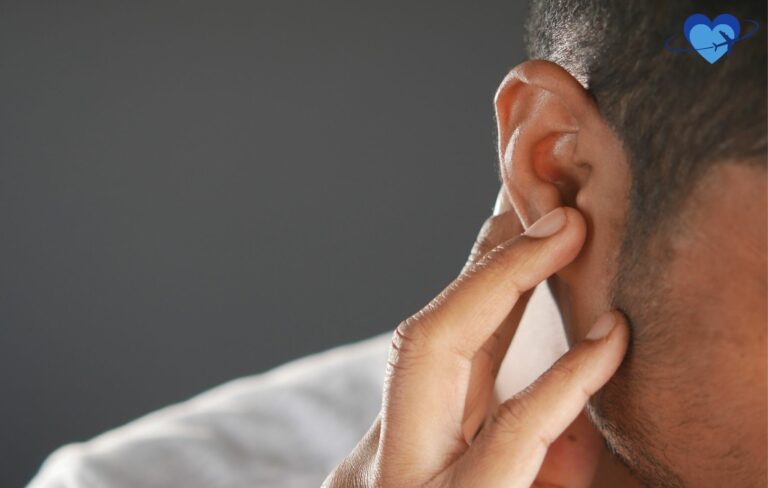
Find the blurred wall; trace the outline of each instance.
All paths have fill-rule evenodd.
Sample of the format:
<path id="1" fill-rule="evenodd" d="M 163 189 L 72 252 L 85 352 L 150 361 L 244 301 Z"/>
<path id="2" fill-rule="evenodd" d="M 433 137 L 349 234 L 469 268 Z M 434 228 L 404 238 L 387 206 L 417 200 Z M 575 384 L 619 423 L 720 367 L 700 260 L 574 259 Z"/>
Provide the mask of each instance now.
<path id="1" fill-rule="evenodd" d="M 232 378 L 260 372 L 287 360 L 383 332 L 420 308 L 457 273 L 482 222 L 491 209 L 497 188 L 491 96 L 508 69 L 522 60 L 522 1 L 422 2 L 289 1 L 15 2 L 0 3 L 0 450 L 0 486 L 19 486 L 31 477 L 47 453 L 63 443 L 84 440 L 159 407 L 176 402 Z"/>

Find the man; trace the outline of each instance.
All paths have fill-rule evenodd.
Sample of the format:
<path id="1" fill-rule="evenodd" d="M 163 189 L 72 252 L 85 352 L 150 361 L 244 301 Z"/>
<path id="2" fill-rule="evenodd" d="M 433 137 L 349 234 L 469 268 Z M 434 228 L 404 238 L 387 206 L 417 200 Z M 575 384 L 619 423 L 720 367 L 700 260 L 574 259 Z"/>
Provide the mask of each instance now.
<path id="1" fill-rule="evenodd" d="M 724 11 L 766 25 L 766 4 L 744 1 L 695 6 L 687 2 L 533 0 L 528 25 L 529 60 L 509 72 L 495 96 L 502 189 L 495 216 L 486 223 L 466 270 L 435 300 L 396 329 L 393 342 L 384 338 L 229 386 L 53 455 L 31 486 L 316 486 L 339 461 L 326 486 L 639 486 L 766 486 L 767 395 L 766 340 L 768 279 L 766 269 L 766 34 L 732 44 L 728 56 L 711 65 L 694 53 L 672 53 L 663 46 L 693 12 L 714 16 Z M 533 347 L 558 350 L 541 308 L 548 305 L 540 290 L 533 297 L 515 337 L 531 288 L 546 277 L 572 349 L 530 387 L 510 397 L 522 376 Z M 382 406 L 377 391 L 385 384 Z"/>
<path id="2" fill-rule="evenodd" d="M 765 26 L 766 3 L 664 2 L 539 2 L 532 4 L 528 43 L 531 57 L 554 60 L 568 71 L 554 73 L 524 66 L 521 75 L 511 74 L 497 96 L 503 173 L 513 202 L 527 223 L 558 202 L 581 209 L 589 223 L 587 243 L 576 261 L 550 281 L 570 338 L 580 338 L 595 315 L 612 306 L 625 311 L 632 325 L 631 352 L 618 373 L 592 402 L 592 416 L 611 449 L 646 483 L 653 486 L 763 486 L 766 482 L 766 114 L 766 65 L 765 34 L 736 44 L 722 64 L 702 63 L 698 55 L 672 54 L 658 48 L 655 41 L 676 33 L 688 15 L 702 11 L 714 17 L 724 9 L 740 19 L 756 19 Z"/>

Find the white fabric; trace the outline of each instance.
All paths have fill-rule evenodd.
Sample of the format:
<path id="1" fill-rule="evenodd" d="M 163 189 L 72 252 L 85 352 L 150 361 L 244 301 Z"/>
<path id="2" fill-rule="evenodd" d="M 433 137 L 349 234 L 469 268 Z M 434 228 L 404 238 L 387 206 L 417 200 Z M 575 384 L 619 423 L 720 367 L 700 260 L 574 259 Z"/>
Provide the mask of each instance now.
<path id="1" fill-rule="evenodd" d="M 180 404 L 162 409 L 87 442 L 63 446 L 48 458 L 28 488 L 116 487 L 121 488 L 183 487 L 187 488 L 274 487 L 316 487 L 352 449 L 367 430 L 379 410 L 383 377 L 391 334 L 387 333 L 368 340 L 298 360 L 261 375 L 233 381 Z M 525 386 L 565 350 L 565 341 L 552 300 L 545 288 L 540 287 L 532 298 L 499 376 L 497 396 L 506 398 Z"/>

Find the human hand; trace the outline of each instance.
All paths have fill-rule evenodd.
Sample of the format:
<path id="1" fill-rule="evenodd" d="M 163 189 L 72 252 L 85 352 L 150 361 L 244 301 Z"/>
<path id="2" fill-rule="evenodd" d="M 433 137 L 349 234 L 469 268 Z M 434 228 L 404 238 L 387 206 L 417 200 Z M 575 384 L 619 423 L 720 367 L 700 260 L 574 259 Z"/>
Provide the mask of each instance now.
<path id="1" fill-rule="evenodd" d="M 491 217 L 483 227 L 470 259 L 461 274 L 423 309 L 397 326 L 390 349 L 381 413 L 359 444 L 325 481 L 324 487 L 482 486 L 531 487 L 553 443 L 580 415 L 589 397 L 605 384 L 617 369 L 627 348 L 628 330 L 622 314 L 611 310 L 600 317 L 585 338 L 576 344 L 530 387 L 499 405 L 485 422 L 492 401 L 493 381 L 518 324 L 531 289 L 573 260 L 580 250 L 585 238 L 585 224 L 581 215 L 573 208 L 558 208 L 543 217 L 524 233 L 511 210 Z M 572 464 L 588 474 L 574 473 L 573 479 L 590 480 L 598 461 L 595 455 L 589 463 Z"/>

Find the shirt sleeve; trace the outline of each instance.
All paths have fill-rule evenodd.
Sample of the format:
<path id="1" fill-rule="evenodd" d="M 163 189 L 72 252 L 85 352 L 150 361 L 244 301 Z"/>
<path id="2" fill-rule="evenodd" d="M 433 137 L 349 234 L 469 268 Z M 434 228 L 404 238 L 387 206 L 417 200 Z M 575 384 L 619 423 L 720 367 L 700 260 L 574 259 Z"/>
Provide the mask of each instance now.
<path id="1" fill-rule="evenodd" d="M 262 486 L 299 487 L 318 486 L 332 469 L 350 452 L 368 429 L 378 413 L 390 333 L 360 343 L 344 346 L 298 360 L 266 373 L 233 381 L 179 404 L 167 407 L 85 442 L 64 446 L 49 456 L 27 488 L 78 488 L 229 487 Z"/>

